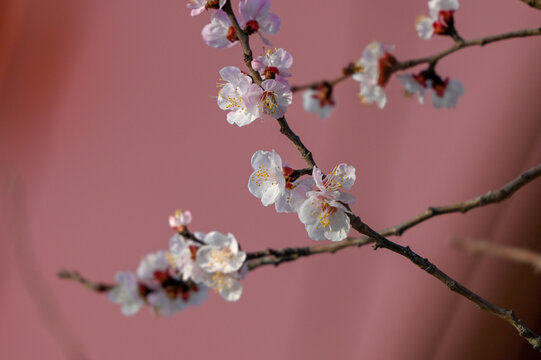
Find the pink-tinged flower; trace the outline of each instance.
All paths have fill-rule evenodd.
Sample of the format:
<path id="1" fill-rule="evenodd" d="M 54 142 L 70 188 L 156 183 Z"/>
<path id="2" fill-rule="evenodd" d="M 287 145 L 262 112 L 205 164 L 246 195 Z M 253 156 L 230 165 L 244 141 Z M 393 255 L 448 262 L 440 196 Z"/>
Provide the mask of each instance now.
<path id="1" fill-rule="evenodd" d="M 227 48 L 235 45 L 238 40 L 237 35 L 227 14 L 221 10 L 217 10 L 212 13 L 211 18 L 211 22 L 203 27 L 201 35 L 205 43 L 210 46 L 216 48 Z"/>
<path id="2" fill-rule="evenodd" d="M 283 117 L 286 112 L 287 106 L 292 103 L 293 94 L 288 86 L 278 81 L 270 79 L 271 80 L 266 80 L 261 83 L 261 87 L 250 87 L 245 97 L 245 103 L 249 109 L 257 108 L 261 114 L 266 114 L 276 119 Z"/>
<path id="3" fill-rule="evenodd" d="M 353 79 L 360 82 L 360 97 L 362 102 L 368 104 L 375 102 L 380 109 L 384 107 L 387 101 L 387 97 L 383 88 L 387 83 L 392 73 L 392 68 L 397 62 L 393 55 L 389 54 L 392 50 L 392 46 L 382 44 L 379 42 L 374 41 L 367 46 L 363 51 L 362 56 L 358 63 L 359 67 L 363 69 L 352 76 Z"/>
<path id="4" fill-rule="evenodd" d="M 313 176 L 318 191 L 311 191 L 307 193 L 307 198 L 298 210 L 298 215 L 300 220 L 305 226 L 309 236 L 315 240 L 323 240 L 340 241 L 346 238 L 350 228 L 350 221 L 347 215 L 349 211 L 344 204 L 350 204 L 354 202 L 354 196 L 340 191 L 349 189 L 353 184 L 356 178 L 355 173 L 355 168 L 345 164 L 340 164 L 329 174 L 323 180 L 323 174 L 318 168 L 314 167 Z"/>
<path id="5" fill-rule="evenodd" d="M 458 98 L 464 94 L 464 89 L 460 81 L 456 80 L 449 81 L 447 77 L 441 84 L 433 84 L 433 91 L 431 95 L 432 105 L 437 108 L 441 108 L 443 107 L 448 108 L 455 107 L 458 101 Z"/>
<path id="6" fill-rule="evenodd" d="M 311 89 L 307 90 L 303 93 L 303 104 L 305 111 L 310 112 L 314 112 L 324 119 L 328 118 L 331 114 L 335 107 L 336 102 L 332 95 L 332 86 L 328 83 L 323 83 L 315 89 Z"/>
<path id="7" fill-rule="evenodd" d="M 271 34 L 275 34 L 279 31 L 280 25 L 280 19 L 277 14 L 269 13 L 270 5 L 270 0 L 241 0 L 239 3 L 239 11 L 241 20 L 241 26 L 245 32 L 249 35 L 257 32 L 260 36 L 263 42 L 269 46 L 273 44 L 267 39 L 262 36 L 262 33 Z"/>
<path id="8" fill-rule="evenodd" d="M 416 19 L 415 26 L 419 36 L 423 39 L 427 40 L 431 38 L 434 34 L 439 35 L 450 35 L 454 30 L 454 22 L 453 13 L 459 8 L 459 4 L 458 0 L 430 0 L 428 3 L 430 16 L 421 15 Z"/>
<path id="9" fill-rule="evenodd" d="M 191 222 L 192 218 L 191 212 L 189 211 L 176 210 L 174 214 L 169 217 L 169 224 L 171 228 L 175 230 L 180 231 L 187 225 Z"/>
<path id="10" fill-rule="evenodd" d="M 144 299 L 140 294 L 139 287 L 136 277 L 132 272 L 117 272 L 115 278 L 117 285 L 108 291 L 108 297 L 111 301 L 122 305 L 121 310 L 122 314 L 128 316 L 136 314 L 139 310 L 145 304 Z"/>
<path id="11" fill-rule="evenodd" d="M 286 71 L 292 66 L 293 60 L 291 54 L 281 48 L 273 51 L 269 50 L 265 50 L 265 55 L 257 57 L 252 63 L 253 68 L 260 73 L 263 79 L 275 79 L 287 85 L 287 80 L 283 79 L 292 75 Z"/>
<path id="12" fill-rule="evenodd" d="M 233 234 L 224 235 L 216 231 L 214 231 L 205 235 L 204 240 L 205 244 L 198 249 L 196 255 L 196 264 L 209 273 L 218 272 L 226 274 L 238 271 L 242 266 L 246 258 L 246 253 L 240 250 L 238 243 Z"/>
<path id="13" fill-rule="evenodd" d="M 188 8 L 191 9 L 191 16 L 195 16 L 200 14 L 204 11 L 210 9 L 221 9 L 225 3 L 227 1 L 225 0 L 214 0 L 210 1 L 206 0 L 190 0 L 190 1 L 187 5 Z"/>
<path id="14" fill-rule="evenodd" d="M 255 97 L 262 91 L 260 87 L 252 83 L 252 79 L 243 73 L 237 67 L 229 66 L 221 69 L 220 72 L 221 77 L 225 82 L 219 92 L 217 101 L 219 107 L 223 110 L 228 110 L 227 121 L 231 124 L 235 124 L 239 126 L 244 126 L 249 124 L 260 116 L 260 108 L 256 100 L 248 101 L 248 97 L 256 93 Z"/>

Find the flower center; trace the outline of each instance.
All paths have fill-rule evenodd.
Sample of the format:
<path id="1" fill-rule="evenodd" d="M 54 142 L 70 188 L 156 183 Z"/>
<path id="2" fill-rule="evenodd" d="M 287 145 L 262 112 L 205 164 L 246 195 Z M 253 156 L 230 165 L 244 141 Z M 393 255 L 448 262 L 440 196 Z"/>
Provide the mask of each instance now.
<path id="1" fill-rule="evenodd" d="M 211 9 L 219 9 L 219 0 L 215 0 L 211 1 L 207 1 L 205 5 L 205 8 L 206 10 Z"/>
<path id="2" fill-rule="evenodd" d="M 271 91 L 264 91 L 262 95 L 261 96 L 261 102 L 265 112 L 267 113 L 274 114 L 276 111 L 278 107 L 274 93 Z"/>
<path id="3" fill-rule="evenodd" d="M 266 67 L 263 73 L 263 74 L 265 77 L 265 79 L 275 79 L 275 75 L 279 75 L 279 69 L 275 67 L 269 66 L 270 67 Z"/>
<path id="4" fill-rule="evenodd" d="M 268 168 L 262 165 L 259 165 L 257 170 L 255 172 L 251 177 L 251 179 L 258 187 L 262 184 L 266 182 L 271 182 L 271 185 L 275 185 L 277 183 L 276 180 L 276 176 L 274 173 L 270 173 Z"/>
<path id="5" fill-rule="evenodd" d="M 250 35 L 258 31 L 259 29 L 259 25 L 257 21 L 255 20 L 251 20 L 247 22 L 245 28 L 244 27 L 244 32 L 248 35 Z"/>

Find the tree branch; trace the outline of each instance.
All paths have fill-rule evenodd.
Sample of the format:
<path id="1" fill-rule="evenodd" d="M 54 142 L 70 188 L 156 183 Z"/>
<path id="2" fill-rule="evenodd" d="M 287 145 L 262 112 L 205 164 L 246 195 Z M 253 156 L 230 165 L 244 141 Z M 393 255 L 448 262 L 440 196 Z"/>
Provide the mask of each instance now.
<path id="1" fill-rule="evenodd" d="M 524 3 L 533 8 L 535 8 L 541 10 L 541 0 L 520 0 Z"/>
<path id="2" fill-rule="evenodd" d="M 499 307 L 478 295 L 456 281 L 438 268 L 432 263 L 411 250 L 409 246 L 404 247 L 393 242 L 387 239 L 361 221 L 360 217 L 353 215 L 349 215 L 352 227 L 363 234 L 373 238 L 376 243 L 376 248 L 384 248 L 407 258 L 425 272 L 434 277 L 444 284 L 452 291 L 460 295 L 474 303 L 482 310 L 486 311 L 503 319 L 513 326 L 518 331 L 519 335 L 525 339 L 537 350 L 541 350 L 541 337 L 528 328 L 514 313 L 512 310 Z"/>
<path id="3" fill-rule="evenodd" d="M 541 272 L 541 253 L 534 252 L 530 250 L 518 247 L 501 245 L 486 241 L 461 238 L 456 238 L 452 240 L 452 245 L 457 248 L 475 255 L 486 255 L 518 263 L 532 266 L 535 272 Z"/>

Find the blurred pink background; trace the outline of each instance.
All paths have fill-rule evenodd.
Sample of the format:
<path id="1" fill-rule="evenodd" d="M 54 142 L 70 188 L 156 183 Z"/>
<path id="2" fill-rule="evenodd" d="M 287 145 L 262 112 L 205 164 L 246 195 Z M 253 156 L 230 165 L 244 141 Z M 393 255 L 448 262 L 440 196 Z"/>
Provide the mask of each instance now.
<path id="1" fill-rule="evenodd" d="M 290 166 L 304 166 L 293 145 L 279 133 L 276 122 L 269 119 L 240 128 L 228 124 L 216 103 L 218 70 L 225 65 L 243 66 L 240 45 L 226 51 L 209 48 L 200 39 L 200 30 L 208 21 L 208 13 L 191 19 L 184 0 L 136 1 L 7 0 L 0 3 L 0 281 L 0 359 L 208 359 L 527 359 L 539 356 L 511 326 L 456 295 L 403 258 L 383 250 L 349 249 L 335 255 L 322 255 L 273 268 L 261 268 L 244 279 L 244 294 L 238 303 L 227 303 L 211 292 L 206 302 L 168 319 L 155 317 L 146 309 L 130 319 L 121 315 L 119 306 L 75 283 L 57 279 L 59 269 L 77 270 L 92 280 L 111 282 L 117 270 L 135 270 L 143 254 L 167 247 L 171 234 L 166 217 L 177 208 L 190 209 L 194 216 L 191 230 L 232 232 L 247 252 L 272 247 L 314 245 L 295 215 L 276 214 L 273 207 L 266 208 L 246 190 L 254 151 L 275 149 Z M 440 74 L 461 80 L 467 92 L 456 109 L 439 111 L 402 95 L 399 81 L 394 77 L 386 88 L 390 100 L 384 111 L 358 103 L 358 82 L 348 81 L 335 88 L 339 107 L 328 121 L 304 112 L 298 93 L 286 117 L 326 171 L 342 161 L 357 167 L 354 211 L 376 229 L 396 224 L 432 206 L 468 199 L 500 186 L 541 160 L 540 38 L 514 40 L 462 51 L 438 64 Z M 467 236 L 541 250 L 541 181 L 536 181 L 502 204 L 434 219 L 407 232 L 398 242 L 408 245 L 474 291 L 501 306 L 510 307 L 536 332 L 541 333 L 541 278 L 528 267 L 459 252 L 448 245 L 452 236 Z M 348 62 L 357 60 L 366 44 L 373 40 L 394 44 L 397 59 L 421 57 L 448 47 L 452 41 L 441 37 L 426 42 L 418 38 L 412 25 L 417 15 L 428 13 L 426 0 L 403 2 L 362 1 L 274 1 L 270 9 L 282 17 L 282 29 L 271 41 L 294 54 L 293 85 L 336 77 Z M 471 38 L 538 26 L 541 14 L 518 1 L 483 1 L 463 1 L 455 19 L 462 37 Z M 256 56 L 262 52 L 262 42 L 254 38 L 252 44 Z"/>

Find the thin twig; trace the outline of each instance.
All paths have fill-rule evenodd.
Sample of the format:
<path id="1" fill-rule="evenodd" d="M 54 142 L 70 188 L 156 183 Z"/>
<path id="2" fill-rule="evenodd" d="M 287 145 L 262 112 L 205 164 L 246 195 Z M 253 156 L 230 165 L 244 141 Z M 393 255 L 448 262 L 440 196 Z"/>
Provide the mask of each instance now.
<path id="1" fill-rule="evenodd" d="M 452 245 L 459 249 L 460 249 L 475 255 L 486 255 L 518 263 L 532 266 L 535 272 L 541 272 L 541 253 L 534 252 L 530 250 L 518 247 L 503 245 L 501 245 L 486 241 L 477 240 L 462 238 L 454 238 L 452 241 Z"/>
<path id="2" fill-rule="evenodd" d="M 96 292 L 106 292 L 113 288 L 114 285 L 103 283 L 99 283 L 93 282 L 88 280 L 82 276 L 76 271 L 71 272 L 66 270 L 62 270 L 58 273 L 58 277 L 64 279 L 73 280 Z"/>

